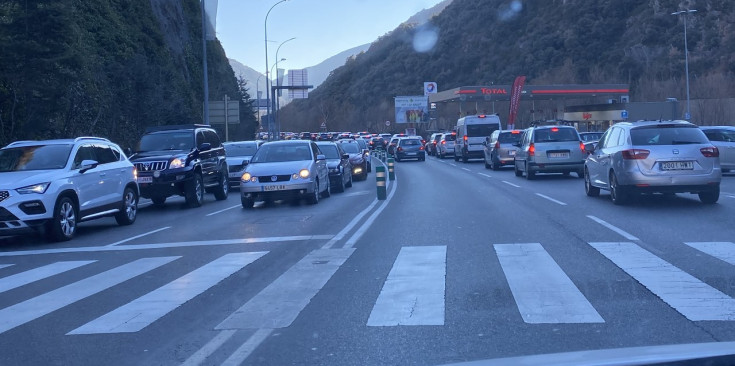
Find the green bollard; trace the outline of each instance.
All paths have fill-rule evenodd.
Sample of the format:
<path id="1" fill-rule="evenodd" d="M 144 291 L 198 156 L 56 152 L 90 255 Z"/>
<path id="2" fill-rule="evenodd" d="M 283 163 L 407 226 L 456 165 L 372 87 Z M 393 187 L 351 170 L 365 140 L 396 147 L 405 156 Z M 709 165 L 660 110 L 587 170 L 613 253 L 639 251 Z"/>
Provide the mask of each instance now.
<path id="1" fill-rule="evenodd" d="M 395 180 L 395 171 L 394 164 L 395 166 L 394 160 L 393 158 L 389 158 L 387 163 L 388 167 L 388 172 L 389 180 L 391 181 Z"/>
<path id="2" fill-rule="evenodd" d="M 377 197 L 378 200 L 385 200 L 387 196 L 386 181 L 386 176 L 385 167 L 381 165 L 376 167 L 376 175 Z"/>
<path id="3" fill-rule="evenodd" d="M 387 152 L 386 151 L 382 151 L 381 154 L 381 160 L 382 162 L 386 162 L 387 154 Z"/>

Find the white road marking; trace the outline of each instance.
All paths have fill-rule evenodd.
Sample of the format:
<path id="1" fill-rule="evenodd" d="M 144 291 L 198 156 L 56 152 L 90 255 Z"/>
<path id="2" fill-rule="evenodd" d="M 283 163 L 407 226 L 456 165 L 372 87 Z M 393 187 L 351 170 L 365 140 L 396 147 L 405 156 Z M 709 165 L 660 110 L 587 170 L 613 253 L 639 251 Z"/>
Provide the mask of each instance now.
<path id="1" fill-rule="evenodd" d="M 206 215 L 207 217 L 215 215 L 238 207 L 241 207 L 241 205 L 235 205 L 221 210 L 210 213 Z"/>
<path id="2" fill-rule="evenodd" d="M 15 265 L 13 264 L 0 264 L 0 269 L 8 267 Z"/>
<path id="3" fill-rule="evenodd" d="M 268 252 L 248 252 L 244 253 L 231 253 L 224 255 L 173 281 L 108 313 L 93 320 L 66 334 L 101 334 L 137 332 L 179 307 L 266 254 Z"/>
<path id="4" fill-rule="evenodd" d="M 694 321 L 700 321 L 735 320 L 735 300 L 723 293 L 631 242 L 603 242 L 589 244 L 653 293 L 688 319 Z"/>
<path id="5" fill-rule="evenodd" d="M 495 244 L 494 247 L 512 293 L 524 322 L 529 323 L 603 323 L 604 320 L 565 273 L 539 243 L 527 244 Z"/>
<path id="6" fill-rule="evenodd" d="M 453 163 L 449 163 L 450 165 L 456 167 L 457 165 Z"/>
<path id="7" fill-rule="evenodd" d="M 587 217 L 596 222 L 615 232 L 619 234 L 628 240 L 635 241 L 639 241 L 640 239 L 632 235 L 621 229 L 610 224 L 603 220 L 591 215 L 587 215 Z"/>
<path id="8" fill-rule="evenodd" d="M 204 363 L 205 360 L 210 356 L 235 334 L 238 330 L 224 330 L 219 332 L 216 336 L 207 343 L 204 346 L 183 362 L 181 366 L 198 366 Z"/>
<path id="9" fill-rule="evenodd" d="M 271 329 L 289 327 L 310 301 L 354 251 L 354 249 L 339 249 L 318 249 L 308 254 L 259 293 L 214 328 L 219 330 L 228 329 Z"/>
<path id="10" fill-rule="evenodd" d="M 443 163 L 447 163 L 445 161 L 441 160 L 435 160 L 438 162 Z"/>
<path id="11" fill-rule="evenodd" d="M 502 182 L 508 185 L 518 188 L 522 187 L 520 186 L 515 184 L 504 180 Z"/>
<path id="12" fill-rule="evenodd" d="M 180 258 L 179 256 L 144 258 L 120 266 L 87 278 L 0 310 L 0 334 L 46 315 L 52 312 L 114 286 Z"/>
<path id="13" fill-rule="evenodd" d="M 540 193 L 536 193 L 537 196 L 541 197 L 550 201 L 556 203 L 560 205 L 567 205 L 567 204 L 563 202 L 552 198 L 548 196 L 544 195 Z"/>
<path id="14" fill-rule="evenodd" d="M 14 289 L 36 281 L 50 277 L 85 265 L 91 263 L 95 262 L 95 260 L 91 260 L 89 261 L 74 261 L 58 262 L 35 268 L 0 279 L 0 293 Z"/>
<path id="15" fill-rule="evenodd" d="M 444 325 L 445 305 L 446 257 L 446 246 L 421 246 L 417 247 L 402 247 L 384 284 L 367 322 L 367 326 L 429 325 Z"/>
<path id="16" fill-rule="evenodd" d="M 233 354 L 224 361 L 220 366 L 238 366 L 244 364 L 244 362 L 250 355 L 262 342 L 266 340 L 273 330 L 271 329 L 258 329 L 251 337 L 233 352 Z"/>
<path id="17" fill-rule="evenodd" d="M 302 236 L 295 236 L 273 237 L 254 238 L 219 240 L 211 240 L 184 242 L 180 242 L 153 244 L 125 245 L 121 245 L 112 247 L 108 246 L 83 247 L 71 248 L 59 248 L 40 250 L 17 251 L 11 252 L 0 252 L 0 257 L 46 254 L 85 252 L 120 251 L 153 249 L 160 249 L 180 247 L 209 246 L 248 244 L 297 241 L 320 240 L 327 240 L 333 238 L 333 235 L 306 235 Z"/>
<path id="18" fill-rule="evenodd" d="M 462 167 L 461 169 L 466 171 L 471 172 L 471 170 L 467 168 Z"/>
<path id="19" fill-rule="evenodd" d="M 482 173 L 477 173 L 480 175 L 488 178 L 492 178 L 492 176 Z"/>
<path id="20" fill-rule="evenodd" d="M 366 195 L 371 193 L 373 192 L 367 191 L 357 191 L 359 192 L 355 192 L 347 193 L 339 195 L 341 197 L 351 197 L 355 196 Z"/>
<path id="21" fill-rule="evenodd" d="M 374 206 L 379 202 L 376 198 L 368 207 L 364 209 L 350 221 L 350 223 L 346 226 L 336 235 L 325 244 L 321 249 L 329 249 L 346 235 L 366 214 L 372 210 Z"/>
<path id="22" fill-rule="evenodd" d="M 108 244 L 107 247 L 111 247 L 114 246 L 130 241 L 149 235 L 165 230 L 170 228 L 170 226 L 166 226 L 168 227 L 164 227 L 154 230 L 135 236 L 125 239 L 119 241 L 111 244 Z"/>
<path id="23" fill-rule="evenodd" d="M 345 244 L 343 248 L 352 248 L 356 243 L 364 234 L 370 227 L 378 216 L 385 208 L 391 200 L 397 190 L 397 179 L 394 183 L 393 188 L 388 195 L 381 206 L 376 209 L 373 213 L 348 240 Z"/>
<path id="24" fill-rule="evenodd" d="M 726 262 L 732 265 L 735 265 L 735 243 L 729 242 L 686 242 L 685 244 L 695 249 Z"/>

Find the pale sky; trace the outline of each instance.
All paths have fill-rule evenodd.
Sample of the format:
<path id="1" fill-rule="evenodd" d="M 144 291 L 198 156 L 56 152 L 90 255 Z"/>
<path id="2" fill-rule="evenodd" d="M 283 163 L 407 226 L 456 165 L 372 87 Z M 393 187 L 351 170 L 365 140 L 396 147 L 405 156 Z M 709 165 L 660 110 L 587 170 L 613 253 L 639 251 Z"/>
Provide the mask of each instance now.
<path id="1" fill-rule="evenodd" d="M 359 45 L 371 42 L 394 29 L 408 18 L 421 10 L 438 4 L 442 0 L 289 0 L 275 6 L 268 17 L 268 39 L 273 42 L 268 43 L 268 62 L 273 66 L 276 50 L 281 42 L 297 37 L 281 46 L 278 57 L 288 59 L 278 64 L 278 68 L 299 69 L 315 65 L 340 52 Z M 263 73 L 265 69 L 264 21 L 267 11 L 279 0 L 219 0 L 217 18 L 217 37 L 222 44 L 228 57 L 234 59 Z"/>

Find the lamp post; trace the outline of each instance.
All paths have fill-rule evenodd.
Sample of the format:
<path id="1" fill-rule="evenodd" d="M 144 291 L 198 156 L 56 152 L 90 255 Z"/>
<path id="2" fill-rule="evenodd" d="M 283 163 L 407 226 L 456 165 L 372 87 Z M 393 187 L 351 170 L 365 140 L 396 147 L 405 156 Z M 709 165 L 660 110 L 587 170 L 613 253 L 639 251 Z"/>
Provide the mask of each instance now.
<path id="1" fill-rule="evenodd" d="M 688 9 L 671 13 L 671 15 L 684 15 L 684 34 L 685 56 L 685 62 L 686 84 L 686 92 L 687 104 L 686 109 L 685 120 L 691 120 L 690 99 L 689 74 L 688 59 L 687 29 L 687 19 L 689 14 L 697 12 L 698 10 Z"/>
<path id="2" fill-rule="evenodd" d="M 269 115 L 269 140 L 271 135 L 279 136 L 278 133 L 280 131 L 276 131 L 275 120 L 275 115 L 277 95 L 274 95 L 274 98 L 270 106 L 267 106 L 267 110 Z M 270 73 L 273 74 L 273 68 L 276 68 L 276 74 L 277 72 L 277 66 L 279 61 L 286 61 L 285 57 L 279 60 L 277 59 L 273 66 L 272 65 L 270 69 Z M 270 93 L 270 90 L 265 92 Z M 270 123 L 272 120 L 273 124 Z M 271 87 L 272 90 L 272 84 Z"/>
<path id="3" fill-rule="evenodd" d="M 260 126 L 262 129 L 260 110 L 260 98 L 259 85 L 259 81 L 263 76 L 264 75 L 260 74 L 256 82 L 256 110 L 259 128 Z"/>
<path id="4" fill-rule="evenodd" d="M 270 104 L 269 89 L 270 91 L 269 76 L 268 47 L 267 24 L 268 16 L 275 6 L 289 0 L 280 0 L 271 7 L 268 11 L 265 18 L 264 25 L 264 31 L 265 55 L 266 71 L 265 69 L 266 75 L 266 83 L 267 105 L 267 111 Z M 269 114 L 268 122 L 269 128 L 271 124 L 271 117 Z M 269 134 L 269 139 L 271 139 L 270 132 Z"/>

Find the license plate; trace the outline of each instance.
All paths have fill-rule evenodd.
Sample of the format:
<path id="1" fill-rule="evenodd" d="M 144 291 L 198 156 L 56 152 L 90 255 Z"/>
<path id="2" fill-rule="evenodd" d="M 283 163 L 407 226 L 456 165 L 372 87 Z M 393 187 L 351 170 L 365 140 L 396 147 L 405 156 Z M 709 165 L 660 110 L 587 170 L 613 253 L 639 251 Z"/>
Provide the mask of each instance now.
<path id="1" fill-rule="evenodd" d="M 408 152 L 410 153 L 406 153 L 406 155 L 411 156 L 413 156 L 417 154 L 414 152 Z"/>
<path id="2" fill-rule="evenodd" d="M 148 176 L 146 177 L 138 177 L 137 180 L 138 183 L 152 183 L 153 179 L 153 177 Z"/>
<path id="3" fill-rule="evenodd" d="M 285 190 L 287 186 L 283 185 L 268 185 L 262 187 L 263 191 L 274 191 Z"/>
<path id="4" fill-rule="evenodd" d="M 516 155 L 516 151 L 514 150 L 510 150 L 509 152 L 508 150 L 508 155 L 511 156 L 512 156 Z"/>
<path id="5" fill-rule="evenodd" d="M 691 161 L 673 161 L 671 162 L 661 162 L 660 164 L 661 170 L 693 170 L 693 162 Z"/>
<path id="6" fill-rule="evenodd" d="M 241 174 L 239 173 L 229 173 L 229 177 L 232 178 L 237 178 L 241 176 Z"/>
<path id="7" fill-rule="evenodd" d="M 567 152 L 555 152 L 553 153 L 548 153 L 548 157 L 551 158 L 569 158 L 569 153 Z"/>

